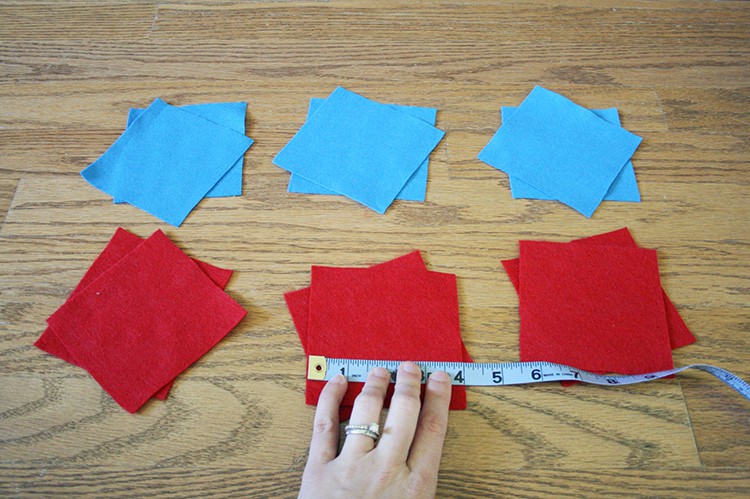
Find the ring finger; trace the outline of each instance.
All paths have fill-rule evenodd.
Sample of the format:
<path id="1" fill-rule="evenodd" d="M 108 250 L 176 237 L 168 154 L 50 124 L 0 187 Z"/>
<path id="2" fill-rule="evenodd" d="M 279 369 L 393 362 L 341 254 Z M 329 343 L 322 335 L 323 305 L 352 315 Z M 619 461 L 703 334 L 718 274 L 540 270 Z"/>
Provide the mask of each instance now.
<path id="1" fill-rule="evenodd" d="M 390 373 L 382 367 L 377 367 L 370 372 L 362 390 L 355 400 L 350 420 L 350 425 L 366 425 L 379 422 L 384 400 L 390 379 Z M 347 435 L 341 454 L 365 454 L 375 447 L 375 439 L 366 435 L 352 433 Z"/>

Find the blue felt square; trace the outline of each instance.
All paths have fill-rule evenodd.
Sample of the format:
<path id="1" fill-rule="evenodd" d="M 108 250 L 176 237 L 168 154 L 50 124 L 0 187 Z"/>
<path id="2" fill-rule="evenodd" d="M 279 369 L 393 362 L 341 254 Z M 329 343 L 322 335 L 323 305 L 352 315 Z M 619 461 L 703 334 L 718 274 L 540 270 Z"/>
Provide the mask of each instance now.
<path id="1" fill-rule="evenodd" d="M 396 197 L 396 199 L 402 200 L 423 202 L 425 200 L 429 166 L 429 156 L 417 169 Z M 296 174 L 291 174 L 287 192 L 310 194 L 338 195 L 339 194 Z M 434 126 L 438 109 L 424 107 L 391 105 L 392 108 L 405 112 Z M 311 98 L 308 112 L 308 119 L 313 115 L 325 99 Z"/>
<path id="2" fill-rule="evenodd" d="M 444 132 L 415 117 L 386 105 L 371 101 L 340 86 L 327 98 L 274 159 L 274 164 L 333 191 L 347 196 L 383 214 L 410 178 L 444 136 Z"/>
<path id="3" fill-rule="evenodd" d="M 601 202 L 617 176 L 643 139 L 621 128 L 606 122 L 590 111 L 576 104 L 558 93 L 536 86 L 507 121 L 498 130 L 479 155 L 479 159 L 527 183 L 546 194 L 572 207 L 589 218 Z"/>
<path id="4" fill-rule="evenodd" d="M 615 179 L 603 200 L 626 202 L 640 202 L 640 195 L 632 163 L 629 159 L 624 167 Z M 511 192 L 514 199 L 522 198 L 548 200 L 555 199 L 523 181 L 509 176 Z M 621 125 L 617 108 L 609 108 L 607 109 L 591 109 L 591 111 L 601 118 L 614 125 Z M 503 106 L 501 112 L 503 124 L 513 113 L 517 107 Z"/>
<path id="5" fill-rule="evenodd" d="M 246 102 L 224 102 L 220 103 L 211 103 L 176 106 L 183 110 L 195 114 L 215 123 L 221 125 L 244 135 L 247 104 Z M 237 161 L 206 195 L 205 197 L 225 197 L 238 196 L 242 195 L 244 156 Z M 131 124 L 145 109 L 131 108 L 128 115 L 127 126 Z"/>
<path id="6" fill-rule="evenodd" d="M 201 117 L 169 105 L 157 98 L 123 133 L 101 157 L 81 172 L 82 177 L 96 187 L 118 199 L 136 206 L 173 225 L 179 226 L 196 205 L 251 145 L 252 140 L 240 133 L 214 123 Z"/>

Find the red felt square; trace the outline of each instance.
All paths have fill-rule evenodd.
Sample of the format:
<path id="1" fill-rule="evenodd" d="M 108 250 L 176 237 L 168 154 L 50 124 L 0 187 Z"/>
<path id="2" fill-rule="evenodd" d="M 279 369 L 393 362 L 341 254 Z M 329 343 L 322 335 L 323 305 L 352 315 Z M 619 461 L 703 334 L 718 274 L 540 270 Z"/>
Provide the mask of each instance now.
<path id="1" fill-rule="evenodd" d="M 387 360 L 428 360 L 463 361 L 463 354 L 458 313 L 458 305 L 455 275 L 430 272 L 406 272 L 402 269 L 345 269 L 313 266 L 308 331 L 308 351 L 312 354 L 334 357 Z M 307 380 L 307 403 L 316 404 L 324 383 Z M 465 387 L 454 387 L 451 403 L 453 409 L 466 409 Z M 341 405 L 352 405 L 362 387 L 361 383 L 351 383 Z M 390 398 L 390 392 L 386 399 L 386 405 Z"/>
<path id="2" fill-rule="evenodd" d="M 285 293 L 284 297 L 286 302 L 305 353 L 309 355 L 307 344 L 309 313 L 309 305 L 310 287 Z M 400 270 L 419 272 L 427 272 L 424 262 L 419 251 L 414 251 L 392 260 L 369 267 L 371 269 L 381 269 Z"/>
<path id="3" fill-rule="evenodd" d="M 48 323 L 67 349 L 120 405 L 130 412 L 135 412 L 153 395 L 204 354 L 238 324 L 247 313 L 211 280 L 201 268 L 170 241 L 161 231 L 157 231 L 70 299 L 48 319 Z"/>
<path id="4" fill-rule="evenodd" d="M 677 309 L 662 289 L 669 332 L 671 348 L 676 349 L 694 343 L 696 339 L 691 332 L 681 317 Z M 572 241 L 571 243 L 582 244 L 590 244 L 611 245 L 631 247 L 638 247 L 627 227 L 610 232 L 596 235 Z M 519 258 L 501 261 L 507 273 L 517 292 L 519 288 Z"/>
<path id="5" fill-rule="evenodd" d="M 661 290 L 656 251 L 644 249 L 606 245 L 520 241 L 520 274 L 519 306 L 521 322 L 520 351 L 522 361 L 549 361 L 569 365 L 589 371 L 634 374 L 669 369 L 673 367 L 663 296 Z"/>
<path id="6" fill-rule="evenodd" d="M 455 276 L 427 271 L 422 260 L 420 252 L 416 251 L 393 260 L 365 269 L 358 268 L 352 269 L 337 268 L 333 272 L 344 273 L 348 270 L 358 273 L 368 270 L 372 270 L 376 272 L 391 272 L 406 280 L 411 279 L 413 274 L 420 273 L 428 275 L 449 276 L 436 279 L 447 279 L 454 290 L 447 292 L 455 297 L 450 308 L 455 309 L 455 317 L 459 316 L 455 286 Z M 308 343 L 308 331 L 310 312 L 310 303 L 311 287 L 291 292 L 285 294 L 285 299 L 302 344 L 306 354 L 321 354 L 311 350 Z M 348 419 L 354 399 L 361 389 L 363 383 L 350 383 L 350 391 L 341 406 L 340 415 L 341 420 Z M 451 409 L 465 409 L 466 405 L 465 389 L 461 387 L 454 387 Z M 320 382 L 308 381 L 307 401 L 312 404 L 317 403 L 317 397 L 324 384 Z M 393 359 L 400 360 L 411 358 L 415 360 L 425 360 L 421 347 L 415 346 L 409 353 Z M 466 362 L 473 361 L 460 338 L 460 330 L 456 329 L 461 351 L 460 360 Z M 375 358 L 386 360 L 393 357 L 383 356 L 367 355 L 359 358 Z M 391 386 L 386 400 L 393 394 Z M 338 357 L 350 357 L 350 355 L 339 354 Z M 326 354 L 333 357 L 338 356 L 333 354 Z"/>
<path id="7" fill-rule="evenodd" d="M 284 297 L 305 353 L 309 355 L 307 344 L 307 333 L 309 314 L 309 306 L 310 286 L 302 289 L 286 293 Z M 340 412 L 340 420 L 343 421 L 349 418 L 351 413 L 352 405 L 341 405 Z M 473 362 L 471 357 L 462 340 L 461 342 L 462 354 L 462 362 Z M 465 409 L 465 403 L 461 404 L 460 399 L 461 395 L 459 392 L 458 397 L 459 402 L 455 402 L 455 406 L 451 403 L 451 410 Z M 362 383 L 356 383 L 358 386 Z M 458 390 L 458 386 L 454 389 Z"/>
<path id="8" fill-rule="evenodd" d="M 75 295 L 136 247 L 143 242 L 143 239 L 119 227 L 103 251 L 95 260 L 71 294 L 71 297 Z M 57 337 L 52 328 L 48 327 L 36 342 L 35 346 L 72 364 L 85 369 L 75 357 L 71 354 Z M 195 259 L 195 263 L 205 272 L 207 276 L 224 290 L 233 271 L 217 267 Z M 161 401 L 166 398 L 173 383 L 171 380 L 153 396 Z"/>

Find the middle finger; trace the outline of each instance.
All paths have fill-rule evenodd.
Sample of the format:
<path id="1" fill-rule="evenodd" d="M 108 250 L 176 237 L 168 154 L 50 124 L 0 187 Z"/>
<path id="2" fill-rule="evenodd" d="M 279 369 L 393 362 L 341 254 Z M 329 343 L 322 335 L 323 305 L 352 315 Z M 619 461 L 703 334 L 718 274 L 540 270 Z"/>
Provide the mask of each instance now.
<path id="1" fill-rule="evenodd" d="M 398 463 L 404 463 L 407 456 L 414 437 L 421 406 L 420 398 L 421 376 L 421 370 L 417 365 L 411 362 L 404 362 L 399 366 L 396 384 L 390 406 L 378 452 Z"/>

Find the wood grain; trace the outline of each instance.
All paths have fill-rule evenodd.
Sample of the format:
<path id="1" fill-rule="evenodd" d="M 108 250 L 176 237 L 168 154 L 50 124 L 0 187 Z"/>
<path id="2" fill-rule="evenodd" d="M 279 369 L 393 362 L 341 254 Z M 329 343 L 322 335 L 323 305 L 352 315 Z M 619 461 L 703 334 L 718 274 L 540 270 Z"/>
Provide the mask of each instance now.
<path id="1" fill-rule="evenodd" d="M 1 496 L 58 495 L 295 496 L 306 457 L 313 409 L 304 405 L 304 356 L 282 297 L 285 291 L 308 285 L 310 264 L 368 266 L 419 248 L 432 270 L 457 273 L 463 337 L 476 361 L 510 361 L 518 359 L 518 300 L 499 260 L 517 255 L 517 241 L 525 237 L 562 241 L 628 226 L 642 246 L 658 249 L 663 285 L 698 338 L 697 344 L 675 351 L 675 363 L 712 362 L 750 379 L 750 3 L 740 2 L 608 0 L 427 2 L 289 1 L 0 1 L 0 462 Z M 719 382 L 701 373 L 625 388 L 535 386 L 469 389 L 469 410 L 452 413 L 442 461 L 439 497 L 660 496 L 740 497 L 750 495 L 750 405 Z M 48 316 L 61 305 L 118 225 L 145 237 L 159 227 L 192 256 L 237 270 L 227 289 L 250 314 L 222 343 L 179 377 L 167 402 L 151 402 L 134 417 L 122 411 L 86 373 L 32 347 Z M 78 172 L 101 154 L 122 131 L 129 107 L 146 105 L 158 96 L 173 104 L 247 100 L 247 130 L 256 142 L 246 156 L 243 197 L 204 200 L 178 230 L 133 207 L 117 204 L 81 180 Z M 287 194 L 288 175 L 270 162 L 305 119 L 308 98 L 326 95 L 339 84 L 379 101 L 438 107 L 438 126 L 448 133 L 433 154 L 426 203 L 397 202 L 381 216 L 345 198 Z M 499 107 L 518 104 L 535 84 L 547 86 L 590 108 L 618 106 L 624 126 L 645 138 L 633 160 L 643 199 L 641 204 L 606 203 L 588 220 L 559 203 L 511 199 L 506 176 L 475 159 L 500 123 Z"/>

